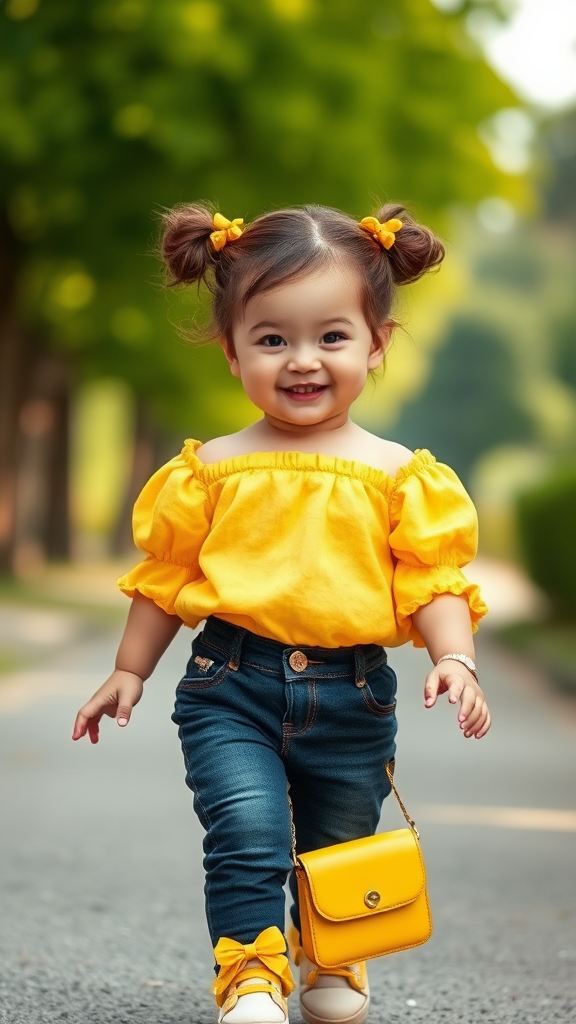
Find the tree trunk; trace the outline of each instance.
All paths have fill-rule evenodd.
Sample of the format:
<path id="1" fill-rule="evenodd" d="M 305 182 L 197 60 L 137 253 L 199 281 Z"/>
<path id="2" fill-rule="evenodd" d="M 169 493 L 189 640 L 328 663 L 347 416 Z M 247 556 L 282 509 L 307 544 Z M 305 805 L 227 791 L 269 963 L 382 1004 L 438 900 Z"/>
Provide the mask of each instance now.
<path id="1" fill-rule="evenodd" d="M 34 348 L 36 359 L 31 372 L 27 394 L 19 415 L 19 455 L 16 473 L 16 514 L 13 535 L 13 567 L 18 575 L 27 575 L 34 572 L 47 558 L 66 559 L 69 554 L 68 471 L 68 436 L 69 374 L 67 362 L 63 356 L 57 353 L 42 352 L 38 343 Z"/>
<path id="2" fill-rule="evenodd" d="M 70 443 L 70 369 L 65 361 L 61 359 L 53 399 L 54 419 L 51 443 L 47 465 L 47 506 L 44 527 L 44 539 L 46 555 L 49 560 L 68 560 L 70 556 L 71 538 L 69 461 Z"/>
<path id="3" fill-rule="evenodd" d="M 111 542 L 111 552 L 115 557 L 134 552 L 132 533 L 132 513 L 134 504 L 142 488 L 152 473 L 177 452 L 179 446 L 172 439 L 161 433 L 150 418 L 142 401 L 137 398 L 133 452 L 131 470 L 120 512 Z"/>
<path id="4" fill-rule="evenodd" d="M 16 517 L 16 486 L 18 455 L 18 417 L 25 385 L 26 369 L 28 362 L 25 340 L 19 331 L 16 318 L 15 299 L 17 272 L 19 260 L 19 247 L 4 213 L 0 211 L 0 572 L 11 572 L 13 564 L 13 546 Z"/>

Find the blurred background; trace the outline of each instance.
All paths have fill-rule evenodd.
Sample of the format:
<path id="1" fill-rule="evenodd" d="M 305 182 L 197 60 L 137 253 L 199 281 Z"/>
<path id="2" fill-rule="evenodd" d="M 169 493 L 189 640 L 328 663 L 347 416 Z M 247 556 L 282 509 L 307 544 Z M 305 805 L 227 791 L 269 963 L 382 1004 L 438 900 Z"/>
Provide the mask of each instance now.
<path id="1" fill-rule="evenodd" d="M 0 13 L 0 205 L 0 562 L 5 599 L 111 600 L 115 568 L 133 561 L 129 515 L 135 496 L 150 473 L 179 450 L 185 436 L 205 438 L 240 428 L 258 415 L 230 374 L 217 346 L 190 347 L 180 330 L 206 314 L 202 295 L 164 291 L 155 249 L 159 212 L 177 202 L 207 198 L 228 216 L 249 219 L 270 208 L 313 201 L 340 207 L 361 218 L 387 198 L 404 202 L 445 238 L 449 255 L 441 271 L 398 297 L 399 329 L 381 381 L 369 384 L 355 412 L 359 423 L 414 448 L 427 447 L 458 471 L 479 506 L 482 548 L 474 570 L 492 598 L 494 620 L 505 640 L 544 659 L 558 684 L 576 690 L 576 196 L 576 9 L 569 0 L 277 0 L 87 0 L 5 0 Z"/>
<path id="2" fill-rule="evenodd" d="M 166 654 L 126 730 L 105 724 L 98 747 L 68 738 L 75 713 L 110 671 L 128 607 L 114 580 L 136 560 L 130 524 L 132 502 L 149 473 L 180 450 L 184 437 L 206 438 L 238 429 L 257 416 L 215 345 L 193 347 L 182 336 L 207 310 L 202 295 L 165 289 L 155 255 L 161 210 L 177 202 L 210 199 L 227 216 L 249 219 L 271 208 L 311 201 L 338 206 L 361 219 L 388 199 L 402 201 L 444 238 L 448 256 L 439 273 L 400 293 L 394 343 L 381 378 L 368 384 L 354 414 L 375 433 L 431 452 L 455 467 L 474 497 L 480 516 L 481 553 L 467 571 L 481 583 L 491 611 L 478 636 L 478 661 L 495 722 L 485 742 L 465 744 L 447 701 L 427 712 L 420 696 L 429 656 L 406 645 L 392 654 L 399 677 L 399 785 L 422 831 L 435 925 L 432 943 L 373 963 L 374 1024 L 428 1021 L 444 1024 L 572 1024 L 576 1019 L 575 977 L 576 553 L 576 4 L 571 0 L 4 0 L 0 5 L 0 814 L 0 1021 L 10 1024 L 184 1024 L 214 1021 L 208 990 L 214 969 L 202 911 L 201 827 L 191 814 L 172 722 L 173 688 L 189 655 L 190 631 L 182 630 Z M 386 801 L 382 828 L 404 825 L 400 812 Z"/>

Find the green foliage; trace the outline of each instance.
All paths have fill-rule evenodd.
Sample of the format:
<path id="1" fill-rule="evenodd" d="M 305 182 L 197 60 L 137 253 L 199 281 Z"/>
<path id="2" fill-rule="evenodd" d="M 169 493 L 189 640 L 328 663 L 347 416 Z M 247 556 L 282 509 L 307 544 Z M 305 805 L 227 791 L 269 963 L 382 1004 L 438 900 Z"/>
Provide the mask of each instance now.
<path id="1" fill-rule="evenodd" d="M 498 631 L 498 639 L 532 661 L 558 689 L 576 697 L 576 635 L 573 622 L 547 620 L 542 622 L 524 622 L 511 624 Z"/>
<path id="2" fill-rule="evenodd" d="M 559 378 L 576 391 L 576 308 L 554 323 L 552 332 L 555 357 L 555 368 Z"/>
<path id="3" fill-rule="evenodd" d="M 503 288 L 527 293 L 531 293 L 541 285 L 545 270 L 540 254 L 533 249 L 525 249 L 518 246 L 511 246 L 507 249 L 494 250 L 482 256 L 476 263 L 475 271 L 478 282 L 489 284 L 496 284 Z"/>
<path id="4" fill-rule="evenodd" d="M 429 447 L 437 458 L 449 463 L 465 482 L 475 462 L 484 451 L 495 445 L 526 440 L 533 432 L 531 420 L 521 405 L 515 391 L 515 371 L 514 362 L 499 332 L 489 323 L 470 316 L 461 316 L 452 322 L 444 344 L 437 353 L 426 388 L 415 400 L 406 404 L 394 429 L 394 438 L 412 448 Z"/>
<path id="5" fill-rule="evenodd" d="M 547 162 L 547 178 L 544 183 L 544 197 L 547 215 L 549 219 L 563 225 L 569 223 L 573 225 L 576 220 L 576 196 L 574 188 L 574 181 L 576 177 L 576 108 L 572 108 L 550 119 L 544 128 L 542 140 L 542 149 Z"/>
<path id="6" fill-rule="evenodd" d="M 533 579 L 549 595 L 557 609 L 573 617 L 576 613 L 576 462 L 561 467 L 543 483 L 519 496 L 517 500 L 517 512 L 519 536 L 526 564 Z"/>
<path id="7" fill-rule="evenodd" d="M 3 166 L 0 201 L 15 237 L 18 266 L 18 317 L 26 326 L 71 355 L 79 378 L 113 374 L 126 380 L 164 428 L 207 434 L 218 419 L 206 396 L 214 379 L 232 409 L 238 398 L 222 361 L 200 353 L 192 362 L 187 348 L 175 340 L 157 284 L 158 268 L 150 253 L 154 212 L 183 200 L 213 198 L 227 215 L 249 218 L 269 207 L 314 201 L 340 206 L 362 217 L 378 198 L 396 198 L 417 204 L 419 214 L 438 224 L 448 203 L 474 203 L 488 193 L 523 199 L 523 182 L 497 172 L 477 134 L 478 123 L 516 100 L 465 37 L 462 15 L 444 16 L 427 0 L 283 0 L 86 0 L 8 0 L 0 14 L 0 158 Z M 182 315 L 178 301 L 172 301 L 174 320 Z"/>

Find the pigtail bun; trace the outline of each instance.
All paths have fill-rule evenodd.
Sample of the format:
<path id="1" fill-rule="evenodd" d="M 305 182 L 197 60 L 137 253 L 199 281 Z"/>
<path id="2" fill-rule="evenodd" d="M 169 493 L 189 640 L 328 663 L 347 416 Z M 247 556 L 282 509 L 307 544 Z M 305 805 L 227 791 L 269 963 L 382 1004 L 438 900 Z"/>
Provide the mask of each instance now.
<path id="1" fill-rule="evenodd" d="M 160 246 L 161 256 L 166 264 L 169 280 L 172 285 L 193 283 L 197 281 L 206 280 L 206 275 L 215 264 L 215 252 L 209 240 L 210 234 L 214 231 L 213 214 L 207 207 L 199 204 L 180 204 L 164 213 L 162 217 L 164 228 Z"/>
<path id="2" fill-rule="evenodd" d="M 396 234 L 396 239 L 392 247 L 384 252 L 390 264 L 394 281 L 397 285 L 407 284 L 416 281 L 428 271 L 440 265 L 446 253 L 443 245 L 430 229 L 415 222 L 412 216 L 401 205 L 389 203 L 380 209 L 376 216 L 381 223 L 396 218 L 402 221 L 403 226 Z"/>

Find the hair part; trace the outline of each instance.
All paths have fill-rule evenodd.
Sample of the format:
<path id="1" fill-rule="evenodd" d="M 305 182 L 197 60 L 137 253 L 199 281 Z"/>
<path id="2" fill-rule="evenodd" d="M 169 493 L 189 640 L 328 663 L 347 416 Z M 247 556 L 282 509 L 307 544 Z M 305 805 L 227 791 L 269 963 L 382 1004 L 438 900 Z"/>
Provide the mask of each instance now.
<path id="1" fill-rule="evenodd" d="M 360 281 L 363 310 L 370 330 L 376 334 L 389 319 L 397 286 L 414 282 L 441 263 L 445 253 L 443 245 L 430 229 L 417 223 L 403 205 L 387 203 L 375 215 L 381 223 L 397 217 L 402 223 L 393 246 L 388 251 L 352 218 L 338 210 L 317 205 L 288 208 L 262 215 L 246 227 L 241 237 L 227 244 L 217 252 L 209 239 L 213 229 L 213 210 L 202 204 L 181 204 L 163 215 L 164 229 L 161 248 L 171 286 L 204 282 L 212 294 L 212 322 L 205 333 L 207 339 L 224 338 L 232 345 L 232 328 L 251 297 L 330 266 L 344 265 L 356 272 Z"/>

